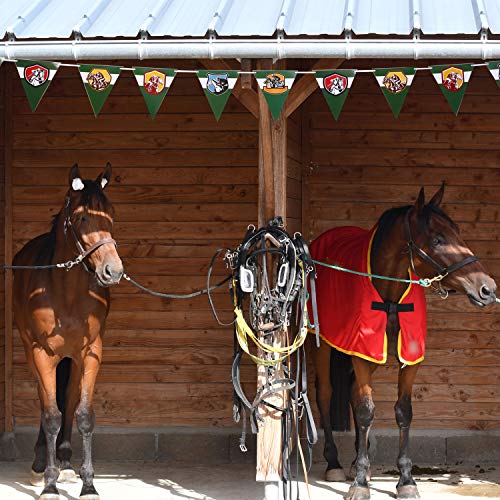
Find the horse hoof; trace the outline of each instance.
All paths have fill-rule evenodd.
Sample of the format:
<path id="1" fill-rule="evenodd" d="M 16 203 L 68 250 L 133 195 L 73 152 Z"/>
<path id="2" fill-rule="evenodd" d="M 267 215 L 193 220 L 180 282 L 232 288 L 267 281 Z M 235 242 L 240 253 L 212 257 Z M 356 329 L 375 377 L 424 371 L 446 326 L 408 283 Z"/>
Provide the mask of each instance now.
<path id="1" fill-rule="evenodd" d="M 60 471 L 59 476 L 57 480 L 57 482 L 65 484 L 75 483 L 78 482 L 78 478 L 74 470 L 72 469 L 64 469 Z"/>
<path id="2" fill-rule="evenodd" d="M 60 500 L 60 498 L 59 494 L 49 493 L 44 493 L 46 494 L 42 494 L 39 498 L 39 500 Z"/>
<path id="3" fill-rule="evenodd" d="M 45 482 L 44 477 L 44 472 L 42 472 L 38 473 L 32 470 L 31 471 L 30 479 L 29 481 L 31 485 L 37 487 L 44 486 Z"/>
<path id="4" fill-rule="evenodd" d="M 420 496 L 416 485 L 402 485 L 404 486 L 397 487 L 397 500 L 416 500 L 420 498 Z"/>
<path id="5" fill-rule="evenodd" d="M 326 470 L 325 475 L 325 480 L 328 482 L 344 482 L 346 481 L 346 477 L 344 472 L 342 468 L 337 468 L 339 469 L 332 469 Z"/>
<path id="6" fill-rule="evenodd" d="M 355 481 L 354 480 L 356 476 L 356 468 L 355 464 L 352 464 L 349 470 L 348 477 L 347 475 L 347 480 L 351 481 Z M 371 468 L 369 468 L 366 474 L 366 480 L 369 481 L 371 480 Z"/>
<path id="7" fill-rule="evenodd" d="M 346 497 L 345 496 L 346 500 L 369 500 L 370 498 L 370 491 L 368 487 L 356 486 L 352 485 L 349 490 Z"/>
<path id="8" fill-rule="evenodd" d="M 80 499 L 81 500 L 100 500 L 100 498 L 98 494 L 87 494 L 79 497 Z"/>

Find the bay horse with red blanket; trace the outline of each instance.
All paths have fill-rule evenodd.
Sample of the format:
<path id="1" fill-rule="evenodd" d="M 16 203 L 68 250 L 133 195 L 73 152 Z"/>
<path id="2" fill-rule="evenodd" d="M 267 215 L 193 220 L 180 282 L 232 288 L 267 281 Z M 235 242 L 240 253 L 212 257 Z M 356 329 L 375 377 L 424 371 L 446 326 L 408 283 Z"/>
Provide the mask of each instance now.
<path id="1" fill-rule="evenodd" d="M 103 192 L 111 177 L 110 164 L 94 181 L 82 180 L 77 164 L 72 167 L 69 177 L 69 186 L 62 209 L 54 218 L 51 231 L 29 241 L 15 256 L 13 266 L 42 266 L 38 269 L 16 269 L 14 277 L 14 318 L 21 335 L 28 363 L 38 382 L 38 392 L 41 404 L 41 418 L 39 434 L 35 447 L 35 459 L 32 466 L 32 484 L 44 486 L 40 500 L 59 500 L 56 481 L 76 482 L 76 475 L 70 464 L 72 424 L 75 414 L 78 429 L 83 438 L 83 461 L 80 473 L 83 484 L 80 499 L 85 500 L 99 500 L 93 484 L 93 469 L 91 455 L 91 441 L 95 420 L 92 404 L 95 381 L 102 358 L 102 338 L 110 304 L 109 286 L 118 283 L 123 273 L 123 267 L 111 235 L 113 222 L 113 208 Z M 74 261 L 78 263 L 68 271 L 53 267 L 57 263 Z"/>
<path id="2" fill-rule="evenodd" d="M 415 499 L 419 497 L 416 484 L 412 477 L 412 464 L 409 454 L 409 431 L 412 418 L 412 388 L 420 362 L 424 359 L 426 330 L 426 305 L 423 287 L 418 284 L 419 279 L 428 278 L 437 292 L 445 299 L 451 288 L 464 293 L 476 307 L 483 307 L 495 302 L 496 284 L 460 236 L 458 227 L 440 207 L 444 192 L 444 184 L 426 205 L 423 187 L 415 204 L 386 211 L 371 232 L 352 227 L 335 228 L 319 236 L 311 245 L 311 254 L 315 260 L 338 265 L 358 271 L 397 278 L 402 281 L 393 281 L 352 275 L 317 265 L 317 295 L 320 331 L 323 340 L 319 349 L 314 349 L 317 384 L 317 399 L 325 435 L 324 456 L 328 463 L 325 479 L 332 481 L 345 481 L 331 430 L 348 430 L 350 424 L 349 405 L 353 411 L 356 435 L 355 440 L 357 456 L 352 468 L 354 479 L 347 498 L 351 500 L 364 500 L 370 498 L 369 483 L 368 435 L 376 412 L 372 396 L 372 376 L 378 364 L 385 363 L 388 353 L 396 356 L 400 366 L 395 417 L 400 430 L 398 465 L 400 474 L 397 490 L 399 499 Z"/>

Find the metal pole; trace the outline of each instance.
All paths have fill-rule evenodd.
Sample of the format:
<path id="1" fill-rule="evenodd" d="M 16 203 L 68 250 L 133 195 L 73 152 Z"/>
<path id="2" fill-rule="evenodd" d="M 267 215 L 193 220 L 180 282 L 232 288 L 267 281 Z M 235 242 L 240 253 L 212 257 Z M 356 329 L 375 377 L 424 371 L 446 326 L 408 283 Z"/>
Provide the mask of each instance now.
<path id="1" fill-rule="evenodd" d="M 83 40 L 35 41 L 9 41 L 0 43 L 0 58 L 52 60 L 113 59 L 194 59 L 252 58 L 259 59 L 311 58 L 333 58 L 337 59 L 364 58 L 397 58 L 414 59 L 415 57 L 428 59 L 451 58 L 476 59 L 491 59 L 500 58 L 500 40 L 408 40 L 396 39 L 390 40 L 382 39 L 326 40 L 322 39 L 308 40 L 293 39 L 277 40 L 260 40 L 256 39 L 226 40 L 188 40 L 184 39 L 166 40 Z"/>

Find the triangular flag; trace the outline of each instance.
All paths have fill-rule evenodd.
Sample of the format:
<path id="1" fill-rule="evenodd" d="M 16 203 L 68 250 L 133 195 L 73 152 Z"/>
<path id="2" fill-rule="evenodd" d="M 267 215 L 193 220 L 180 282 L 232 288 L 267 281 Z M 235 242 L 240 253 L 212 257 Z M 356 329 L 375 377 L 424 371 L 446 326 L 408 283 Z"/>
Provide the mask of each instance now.
<path id="1" fill-rule="evenodd" d="M 198 78 L 213 112 L 217 121 L 218 121 L 230 96 L 238 78 L 238 72 L 233 70 L 201 70 L 197 72 Z"/>
<path id="2" fill-rule="evenodd" d="M 471 64 L 459 64 L 455 65 L 446 65 L 432 66 L 431 71 L 435 79 L 455 114 L 457 115 L 467 86 L 473 67 Z"/>
<path id="3" fill-rule="evenodd" d="M 398 68 L 374 68 L 374 75 L 382 91 L 394 114 L 395 118 L 397 118 L 401 110 L 416 72 L 415 68 L 405 67 Z"/>
<path id="4" fill-rule="evenodd" d="M 491 74 L 499 86 L 500 86 L 500 61 L 491 61 L 487 63 L 487 66 Z"/>
<path id="5" fill-rule="evenodd" d="M 336 70 L 323 70 L 315 72 L 315 77 L 319 86 L 322 90 L 323 94 L 330 109 L 335 119 L 338 120 L 339 115 L 343 106 L 357 71 L 348 69 Z"/>
<path id="6" fill-rule="evenodd" d="M 122 68 L 118 66 L 90 65 L 79 65 L 79 71 L 94 112 L 94 115 L 97 117 L 119 76 L 121 69 Z"/>
<path id="7" fill-rule="evenodd" d="M 134 74 L 151 116 L 154 119 L 171 85 L 177 71 L 173 69 L 135 67 L 133 68 Z"/>
<path id="8" fill-rule="evenodd" d="M 296 77 L 296 71 L 290 70 L 260 70 L 255 72 L 255 77 L 262 92 L 267 102 L 274 119 L 276 120 L 279 116 Z"/>
<path id="9" fill-rule="evenodd" d="M 38 105 L 49 86 L 59 66 L 57 63 L 49 62 L 26 60 L 19 60 L 15 63 L 32 111 L 35 111 Z"/>

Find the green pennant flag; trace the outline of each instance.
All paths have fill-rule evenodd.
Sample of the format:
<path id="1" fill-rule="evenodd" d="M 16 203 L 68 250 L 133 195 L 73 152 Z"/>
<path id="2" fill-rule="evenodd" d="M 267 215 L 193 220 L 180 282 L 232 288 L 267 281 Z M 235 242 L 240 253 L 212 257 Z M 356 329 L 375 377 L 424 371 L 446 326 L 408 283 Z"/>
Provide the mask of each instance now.
<path id="1" fill-rule="evenodd" d="M 487 66 L 490 72 L 494 79 L 500 87 L 500 61 L 491 61 L 487 63 Z"/>
<path id="2" fill-rule="evenodd" d="M 431 71 L 435 79 L 455 114 L 457 116 L 473 67 L 471 64 L 458 64 L 453 66 L 447 65 L 432 66 Z"/>
<path id="3" fill-rule="evenodd" d="M 353 81 L 357 71 L 348 69 L 336 70 L 323 70 L 315 72 L 315 77 L 318 84 L 335 119 L 337 121 Z"/>
<path id="4" fill-rule="evenodd" d="M 213 112 L 217 121 L 218 121 L 230 96 L 238 78 L 238 71 L 226 70 L 221 71 L 217 70 L 201 70 L 197 72 L 198 78 Z"/>
<path id="5" fill-rule="evenodd" d="M 133 68 L 134 74 L 151 116 L 154 119 L 171 85 L 177 71 L 173 69 L 155 68 L 135 67 Z"/>
<path id="6" fill-rule="evenodd" d="M 390 106 L 395 118 L 397 119 L 405 100 L 415 75 L 416 71 L 414 68 L 406 67 L 401 67 L 397 68 L 374 68 L 374 75 L 387 101 Z"/>
<path id="7" fill-rule="evenodd" d="M 39 61 L 25 60 L 19 60 L 15 63 L 32 111 L 34 112 L 50 84 L 57 71 L 59 65 L 56 63 Z"/>
<path id="8" fill-rule="evenodd" d="M 94 115 L 97 117 L 119 76 L 121 69 L 119 66 L 79 65 L 79 71 L 94 112 Z"/>
<path id="9" fill-rule="evenodd" d="M 290 70 L 260 70 L 255 72 L 255 77 L 258 83 L 258 87 L 261 89 L 270 109 L 272 115 L 275 120 L 279 117 L 287 97 L 294 82 L 296 75 L 296 71 Z"/>

